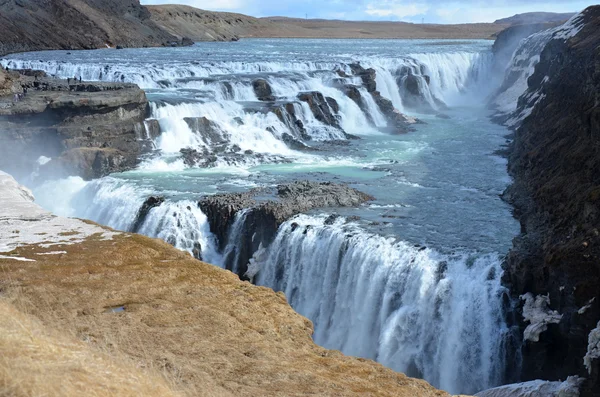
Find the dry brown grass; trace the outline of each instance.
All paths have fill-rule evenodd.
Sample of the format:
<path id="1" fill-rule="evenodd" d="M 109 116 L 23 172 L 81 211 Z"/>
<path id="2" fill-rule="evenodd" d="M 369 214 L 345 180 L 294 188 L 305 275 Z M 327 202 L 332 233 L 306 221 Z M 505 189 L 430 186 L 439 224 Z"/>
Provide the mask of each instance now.
<path id="1" fill-rule="evenodd" d="M 340 352 L 323 349 L 312 342 L 312 323 L 293 311 L 282 294 L 241 281 L 233 274 L 196 260 L 161 241 L 140 235 L 116 235 L 113 240 L 88 239 L 85 243 L 44 248 L 36 245 L 21 247 L 12 253 L 21 257 L 32 258 L 37 262 L 21 262 L 10 259 L 0 259 L 0 290 L 7 296 L 20 297 L 11 301 L 19 310 L 31 313 L 48 327 L 58 329 L 116 357 L 123 355 L 139 367 L 165 374 L 176 390 L 191 396 L 347 396 L 442 397 L 448 395 L 423 381 L 409 378 L 371 361 L 344 356 Z M 61 255 L 36 255 L 45 251 L 68 251 Z M 24 349 L 8 347 L 15 358 Z M 132 385 L 132 379 L 124 378 L 124 385 Z M 124 311 L 112 312 L 113 307 L 123 307 Z M 0 357 L 5 355 L 5 347 L 0 347 Z"/>
<path id="2" fill-rule="evenodd" d="M 126 359 L 120 360 L 114 357 L 110 357 L 95 350 L 85 343 L 50 330 L 31 317 L 19 311 L 5 300 L 0 300 L 0 396 L 13 397 L 52 396 L 87 396 L 91 397 L 114 396 L 153 396 L 160 397 L 176 396 L 159 376 L 151 376 L 132 365 Z"/>

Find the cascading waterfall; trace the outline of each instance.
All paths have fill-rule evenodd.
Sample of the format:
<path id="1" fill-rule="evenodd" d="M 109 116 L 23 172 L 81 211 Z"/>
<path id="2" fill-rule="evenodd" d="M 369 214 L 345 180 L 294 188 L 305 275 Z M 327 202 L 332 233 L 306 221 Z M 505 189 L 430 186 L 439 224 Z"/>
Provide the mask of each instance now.
<path id="1" fill-rule="evenodd" d="M 274 242 L 252 260 L 252 276 L 257 283 L 285 292 L 292 306 L 315 323 L 315 341 L 325 347 L 376 360 L 396 370 L 425 379 L 437 386 L 454 393 L 473 393 L 501 383 L 503 368 L 503 333 L 507 332 L 502 312 L 501 262 L 497 255 L 466 252 L 449 255 L 430 249 L 421 249 L 402 241 L 373 234 L 340 218 L 332 224 L 324 222 L 326 217 L 301 215 L 281 225 Z M 159 121 L 161 134 L 155 142 L 163 157 L 142 163 L 143 172 L 185 169 L 181 159 L 166 164 L 164 158 L 178 156 L 181 149 L 234 151 L 238 154 L 260 153 L 297 160 L 313 155 L 292 148 L 283 141 L 286 134 L 309 143 L 347 139 L 347 134 L 359 135 L 380 134 L 379 128 L 388 124 L 384 115 L 348 62 L 235 61 L 119 63 L 102 64 L 9 59 L 0 61 L 5 67 L 39 69 L 63 78 L 79 76 L 87 80 L 126 81 L 150 90 L 151 118 Z M 222 267 L 239 263 L 236 243 L 242 240 L 247 211 L 240 211 L 229 231 L 229 240 L 221 253 L 206 218 L 194 201 L 167 199 L 147 211 L 143 220 L 138 218 L 143 203 L 157 191 L 111 177 L 95 181 L 70 180 L 40 187 L 35 193 L 47 208 L 61 214 L 91 219 L 120 230 L 132 230 L 164 240 L 204 260 Z M 364 57 L 360 67 L 376 69 L 377 90 L 399 110 L 412 111 L 403 88 L 407 70 L 418 78 L 423 98 L 433 109 L 463 104 L 469 93 L 480 101 L 490 92 L 491 52 L 450 52 L 434 54 L 406 54 L 396 57 Z M 297 98 L 300 93 L 317 92 L 336 101 L 338 110 L 329 105 L 341 128 L 317 120 L 310 106 Z M 274 102 L 259 102 L 252 85 L 257 78 L 267 80 L 276 98 Z M 193 130 L 187 118 L 206 118 L 214 127 L 208 135 Z M 361 107 L 344 91 L 349 86 L 359 88 Z M 271 110 L 288 104 L 281 119 Z M 57 190 L 66 195 L 55 200 Z M 218 169 L 226 164 L 215 162 Z"/>
<path id="2" fill-rule="evenodd" d="M 258 284 L 285 292 L 291 305 L 300 313 L 312 320 L 315 326 L 314 340 L 320 345 L 349 354 L 377 360 L 383 364 L 411 376 L 422 377 L 436 386 L 455 393 L 472 393 L 500 384 L 503 367 L 502 334 L 506 332 L 501 301 L 504 290 L 500 282 L 502 261 L 495 255 L 480 256 L 467 254 L 446 256 L 429 249 L 418 249 L 403 242 L 366 233 L 354 225 L 347 225 L 342 218 L 332 225 L 324 225 L 325 216 L 316 217 L 301 215 L 283 224 L 263 260 L 259 265 Z"/>
<path id="3" fill-rule="evenodd" d="M 153 208 L 140 220 L 138 216 L 142 205 L 153 192 L 115 178 L 108 177 L 87 183 L 80 178 L 71 178 L 59 181 L 48 181 L 34 190 L 40 204 L 55 213 L 64 216 L 76 216 L 94 221 L 118 230 L 135 232 L 161 239 L 210 263 L 218 264 L 222 262 L 214 236 L 211 232 L 206 216 L 198 207 L 197 203 L 187 200 L 175 201 L 165 201 Z"/>

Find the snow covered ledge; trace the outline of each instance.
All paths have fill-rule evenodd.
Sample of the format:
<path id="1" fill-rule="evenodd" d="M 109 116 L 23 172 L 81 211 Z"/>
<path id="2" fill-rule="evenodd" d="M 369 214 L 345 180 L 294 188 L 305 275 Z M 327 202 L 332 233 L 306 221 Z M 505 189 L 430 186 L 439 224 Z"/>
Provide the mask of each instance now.
<path id="1" fill-rule="evenodd" d="M 73 244 L 79 243 L 92 236 L 102 239 L 111 239 L 116 233 L 92 224 L 80 220 L 60 217 L 55 216 L 34 203 L 34 197 L 30 190 L 21 185 L 10 175 L 0 170 L 0 258 L 7 258 L 25 261 L 34 261 L 36 259 L 3 255 L 23 245 L 36 244 L 44 248 L 49 248 L 56 245 Z"/>
<path id="2" fill-rule="evenodd" d="M 569 378 L 564 382 L 554 382 L 538 380 L 516 384 L 507 385 L 492 389 L 476 394 L 476 397 L 579 397 L 579 391 L 584 379 L 574 376 Z"/>

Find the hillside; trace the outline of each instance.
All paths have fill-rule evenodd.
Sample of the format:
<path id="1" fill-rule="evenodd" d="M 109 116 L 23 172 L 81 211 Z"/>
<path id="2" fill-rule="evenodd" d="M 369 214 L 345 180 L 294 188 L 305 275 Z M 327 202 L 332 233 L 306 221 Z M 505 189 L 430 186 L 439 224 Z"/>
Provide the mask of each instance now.
<path id="1" fill-rule="evenodd" d="M 561 13 L 539 12 L 532 12 L 528 13 L 517 14 L 510 17 L 496 20 L 494 23 L 499 24 L 517 25 L 524 24 L 532 24 L 554 22 L 563 22 L 567 20 L 572 17 L 576 13 Z"/>
<path id="2" fill-rule="evenodd" d="M 169 45 L 177 39 L 156 25 L 150 18 L 150 14 L 146 8 L 140 5 L 138 0 L 0 0 L 0 55 L 17 52 L 57 49 L 84 49 L 105 48 L 109 46 L 136 47 Z"/>
<path id="3" fill-rule="evenodd" d="M 264 19 L 260 19 L 240 14 L 208 11 L 182 5 L 161 5 L 159 6 L 146 6 L 151 14 L 151 19 L 169 33 L 179 37 L 188 37 L 194 41 L 228 41 L 235 40 L 241 37 L 294 37 L 303 34 L 302 30 L 293 26 L 287 27 Z"/>
<path id="4" fill-rule="evenodd" d="M 147 6 L 152 15 L 152 20 L 170 33 L 179 37 L 188 37 L 196 41 L 229 41 L 236 38 L 348 38 L 401 38 L 412 39 L 416 38 L 441 39 L 489 39 L 508 25 L 496 24 L 465 24 L 457 25 L 413 24 L 401 22 L 380 22 L 303 19 L 279 17 L 257 18 L 236 14 L 206 11 L 187 6 L 175 5 Z"/>

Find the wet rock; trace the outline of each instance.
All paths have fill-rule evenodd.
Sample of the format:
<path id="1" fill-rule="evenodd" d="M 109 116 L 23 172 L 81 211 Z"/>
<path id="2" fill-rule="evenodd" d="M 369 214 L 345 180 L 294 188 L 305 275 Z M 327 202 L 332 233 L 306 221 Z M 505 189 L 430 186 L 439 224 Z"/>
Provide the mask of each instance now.
<path id="1" fill-rule="evenodd" d="M 328 101 L 325 98 L 322 93 L 316 91 L 298 94 L 298 98 L 299 100 L 308 104 L 316 119 L 325 124 L 333 127 L 340 128 L 339 120 L 333 113 Z M 339 107 L 337 107 L 337 108 L 339 112 Z"/>
<path id="2" fill-rule="evenodd" d="M 138 212 L 132 226 L 130 232 L 138 233 L 151 209 L 158 207 L 163 204 L 166 198 L 159 196 L 151 196 L 146 199 L 138 211 Z"/>
<path id="3" fill-rule="evenodd" d="M 436 113 L 436 109 L 434 105 L 438 108 L 446 108 L 446 105 L 439 99 L 435 97 L 429 89 L 430 80 L 429 76 L 415 73 L 411 67 L 405 67 L 400 70 L 400 75 L 397 80 L 398 85 L 402 94 L 403 103 L 408 107 L 424 113 Z M 433 99 L 434 104 L 430 103 L 428 97 Z"/>
<path id="4" fill-rule="evenodd" d="M 286 145 L 292 149 L 297 150 L 307 150 L 311 149 L 309 146 L 287 133 L 283 133 L 281 137 L 281 139 Z"/>
<path id="5" fill-rule="evenodd" d="M 348 207 L 357 206 L 374 198 L 347 186 L 328 182 L 317 182 L 301 181 L 277 186 L 275 189 L 262 189 L 244 193 L 216 195 L 204 198 L 199 202 L 199 206 L 207 216 L 211 230 L 217 237 L 221 250 L 227 245 L 228 235 L 235 220 L 236 214 L 245 209 L 249 209 L 245 216 L 243 229 L 235 242 L 240 253 L 238 257 L 238 263 L 227 263 L 227 269 L 238 269 L 239 275 L 243 276 L 247 269 L 247 264 L 259 247 L 267 247 L 275 236 L 280 225 L 295 215 L 317 208 Z M 260 202 L 256 196 L 261 196 Z"/>
<path id="6" fill-rule="evenodd" d="M 581 15 L 581 28 L 576 35 L 568 40 L 560 37 L 549 41 L 541 53 L 533 75 L 528 80 L 528 89 L 519 100 L 517 114 L 527 109 L 528 115 L 517 129 L 509 149 L 509 171 L 515 181 L 502 197 L 516 207 L 514 212 L 521 224 L 521 235 L 513 241 L 513 248 L 507 256 L 503 280 L 514 299 L 527 294 L 548 296 L 551 303 L 549 309 L 562 314 L 561 320 L 539 336 L 539 342 L 525 344 L 521 351 L 523 362 L 520 378 L 557 380 L 572 375 L 586 377 L 581 396 L 597 396 L 600 389 L 600 364 L 593 361 L 591 375 L 585 367 L 583 359 L 588 349 L 588 336 L 600 319 L 600 305 L 593 305 L 580 315 L 578 311 L 592 300 L 600 301 L 600 237 L 598 231 L 600 212 L 593 210 L 600 205 L 600 183 L 598 179 L 600 133 L 600 109 L 597 104 L 600 90 L 599 68 L 597 48 L 600 41 L 600 6 L 587 8 Z M 518 320 L 511 324 L 522 334 L 529 324 L 521 320 L 525 309 L 515 308 L 514 315 Z"/>
<path id="7" fill-rule="evenodd" d="M 288 129 L 294 133 L 294 138 L 299 139 L 306 140 L 310 140 L 311 138 L 307 132 L 305 127 L 302 121 L 297 117 L 296 110 L 293 103 L 287 103 L 271 109 L 271 110 L 288 128 Z"/>
<path id="8" fill-rule="evenodd" d="M 340 110 L 339 105 L 335 99 L 331 97 L 327 97 L 325 98 L 333 113 L 338 114 Z"/>
<path id="9" fill-rule="evenodd" d="M 360 77 L 363 83 L 363 85 L 367 90 L 369 92 L 374 92 L 377 90 L 376 77 L 376 70 L 371 68 L 367 69 L 363 68 L 360 64 L 356 63 L 349 65 L 354 75 Z"/>
<path id="10" fill-rule="evenodd" d="M 141 156 L 154 150 L 153 140 L 160 133 L 155 122 L 145 123 L 148 113 L 148 103 L 144 92 L 134 84 L 90 82 L 70 83 L 64 80 L 42 77 L 33 71 L 22 75 L 13 71 L 9 75 L 13 89 L 17 83 L 20 90 L 27 88 L 28 94 L 18 102 L 13 102 L 11 98 L 0 98 L 0 129 L 4 132 L 0 136 L 0 168 L 20 176 L 29 175 L 39 167 L 36 161 L 41 155 L 54 159 L 40 169 L 40 176 L 59 178 L 71 175 L 78 175 L 88 179 L 100 177 L 112 172 L 119 172 L 133 168 L 139 163 Z"/>
<path id="11" fill-rule="evenodd" d="M 145 123 L 146 131 L 149 138 L 149 139 L 153 140 L 159 137 L 161 133 L 160 124 L 158 120 L 154 119 L 149 119 L 145 121 Z"/>
<path id="12" fill-rule="evenodd" d="M 210 152 L 205 148 L 201 151 L 193 148 L 184 148 L 180 150 L 183 161 L 186 166 L 191 168 L 194 167 L 207 168 L 215 165 L 219 158 L 214 154 Z"/>
<path id="13" fill-rule="evenodd" d="M 252 82 L 254 91 L 257 97 L 260 101 L 264 101 L 271 102 L 276 100 L 273 94 L 272 89 L 268 82 L 264 79 L 258 79 Z"/>
<path id="14" fill-rule="evenodd" d="M 205 117 L 187 117 L 183 119 L 188 125 L 192 131 L 198 134 L 202 137 L 203 141 L 209 145 L 214 145 L 226 143 L 227 141 L 224 136 L 224 133 L 216 123 L 210 120 Z"/>

